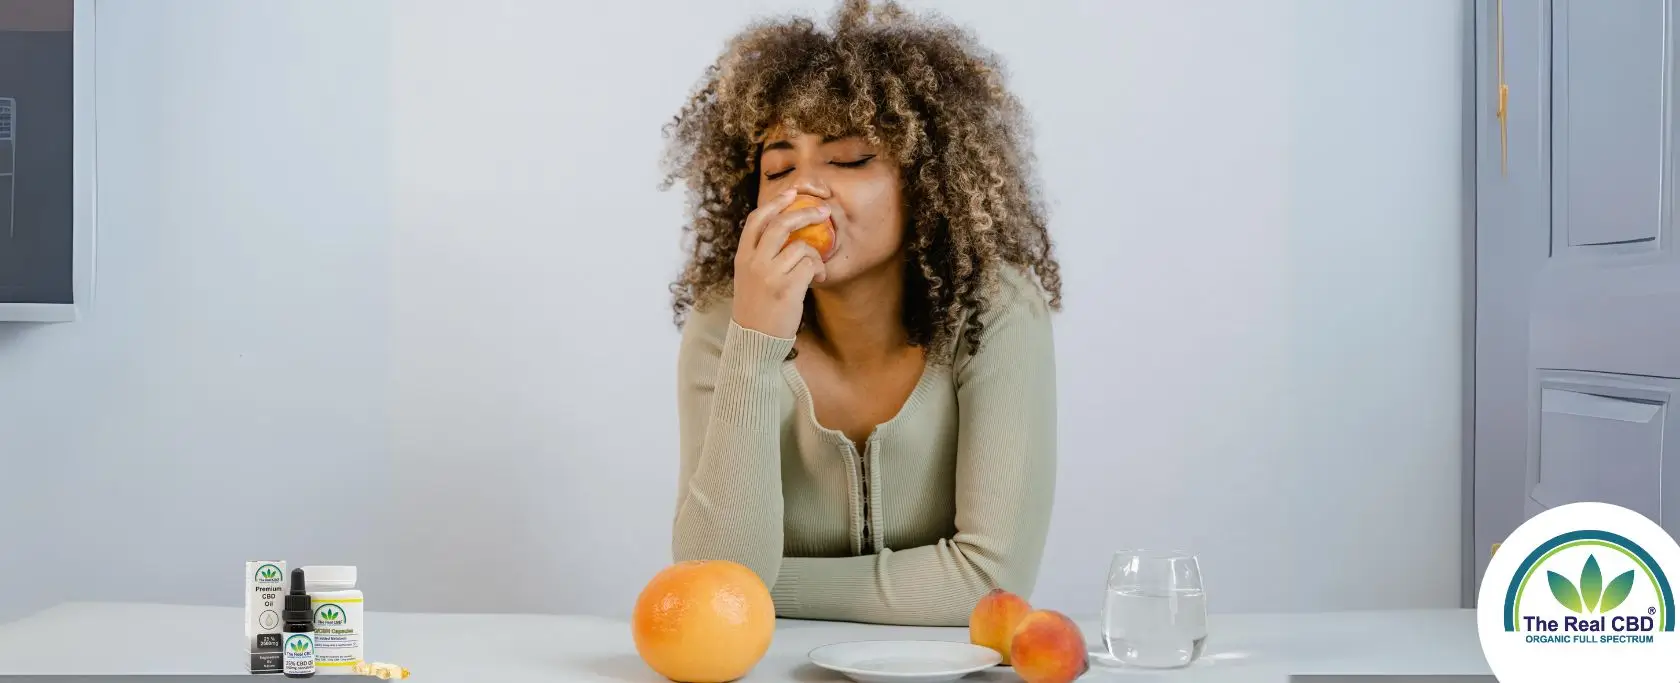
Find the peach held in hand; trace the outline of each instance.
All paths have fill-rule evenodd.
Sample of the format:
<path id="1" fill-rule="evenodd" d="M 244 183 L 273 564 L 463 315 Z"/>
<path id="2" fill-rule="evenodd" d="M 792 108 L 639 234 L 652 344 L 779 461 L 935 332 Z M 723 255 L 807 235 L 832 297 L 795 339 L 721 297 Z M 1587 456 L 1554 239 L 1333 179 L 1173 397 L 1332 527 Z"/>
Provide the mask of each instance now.
<path id="1" fill-rule="evenodd" d="M 1069 683 L 1089 671 L 1089 658 L 1083 634 L 1073 621 L 1061 613 L 1050 610 L 1036 610 L 1022 618 L 1012 635 L 1010 646 L 1012 665 L 1017 675 L 1027 683 Z"/>
<path id="2" fill-rule="evenodd" d="M 818 222 L 798 228 L 792 231 L 783 247 L 797 240 L 807 242 L 817 251 L 821 259 L 826 263 L 833 254 L 836 240 L 832 219 L 825 219 Z M 782 213 L 821 206 L 820 200 L 805 194 L 799 194 Z"/>
<path id="3" fill-rule="evenodd" d="M 998 651 L 1002 658 L 1002 664 L 1007 665 L 1011 664 L 1011 638 L 1019 621 L 1033 609 L 1024 598 L 1002 589 L 993 589 L 978 601 L 969 618 L 969 627 L 971 643 Z"/>

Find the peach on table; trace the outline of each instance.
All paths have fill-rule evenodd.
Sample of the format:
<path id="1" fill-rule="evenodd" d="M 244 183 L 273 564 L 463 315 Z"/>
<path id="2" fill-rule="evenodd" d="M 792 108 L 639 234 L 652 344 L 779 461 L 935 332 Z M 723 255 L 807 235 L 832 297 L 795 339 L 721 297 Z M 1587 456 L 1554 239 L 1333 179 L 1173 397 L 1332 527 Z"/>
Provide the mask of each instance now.
<path id="1" fill-rule="evenodd" d="M 1075 622 L 1061 613 L 1051 610 L 1036 610 L 1021 596 L 1002 589 L 994 589 L 978 600 L 969 618 L 970 639 L 972 643 L 996 650 L 1002 655 L 1004 664 L 1010 665 L 1025 683 L 1068 683 L 1089 671 L 1089 656 L 1083 634 Z"/>

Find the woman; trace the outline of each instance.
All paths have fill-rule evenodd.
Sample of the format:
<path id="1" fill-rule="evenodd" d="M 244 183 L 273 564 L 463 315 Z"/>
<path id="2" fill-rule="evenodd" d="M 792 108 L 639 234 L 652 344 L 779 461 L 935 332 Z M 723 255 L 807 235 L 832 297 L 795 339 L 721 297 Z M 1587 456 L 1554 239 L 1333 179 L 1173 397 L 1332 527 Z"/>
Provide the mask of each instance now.
<path id="1" fill-rule="evenodd" d="M 829 34 L 803 19 L 757 23 L 734 39 L 671 126 L 671 182 L 686 180 L 692 201 L 692 256 L 673 290 L 682 339 L 678 365 L 681 454 L 673 546 L 675 559 L 726 559 L 742 563 L 763 578 L 782 617 L 915 625 L 963 625 L 978 598 L 995 587 L 1028 596 L 1036 580 L 1051 511 L 1056 459 L 1055 369 L 1049 311 L 1060 307 L 1060 276 L 1030 177 L 1024 113 L 1001 83 L 1000 66 L 964 32 L 888 5 L 845 1 Z M 783 246 L 793 228 L 828 220 L 836 243 L 828 255 L 800 241 Z M 818 207 L 784 212 L 797 194 L 816 199 Z"/>

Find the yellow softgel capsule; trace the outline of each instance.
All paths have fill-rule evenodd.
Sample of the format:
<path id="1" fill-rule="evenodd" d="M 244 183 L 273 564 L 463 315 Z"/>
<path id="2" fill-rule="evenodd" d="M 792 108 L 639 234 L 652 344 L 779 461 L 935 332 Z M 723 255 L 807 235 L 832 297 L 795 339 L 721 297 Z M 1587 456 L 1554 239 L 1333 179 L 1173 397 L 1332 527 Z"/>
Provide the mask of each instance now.
<path id="1" fill-rule="evenodd" d="M 409 677 L 409 671 L 405 668 L 395 664 L 379 662 L 364 662 L 353 664 L 352 670 L 353 674 L 375 676 L 383 680 L 396 679 L 405 679 Z"/>

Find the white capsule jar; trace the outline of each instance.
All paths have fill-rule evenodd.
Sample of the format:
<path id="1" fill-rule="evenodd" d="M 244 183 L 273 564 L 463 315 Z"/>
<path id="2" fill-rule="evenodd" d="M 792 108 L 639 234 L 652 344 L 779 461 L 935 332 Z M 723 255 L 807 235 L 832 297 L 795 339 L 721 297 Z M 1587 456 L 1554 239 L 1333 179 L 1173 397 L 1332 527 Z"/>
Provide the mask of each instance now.
<path id="1" fill-rule="evenodd" d="M 305 590 L 309 594 L 314 618 L 314 653 L 317 674 L 353 674 L 352 667 L 364 660 L 364 597 L 362 591 L 356 588 L 357 570 L 356 566 L 334 565 L 304 566 Z"/>

